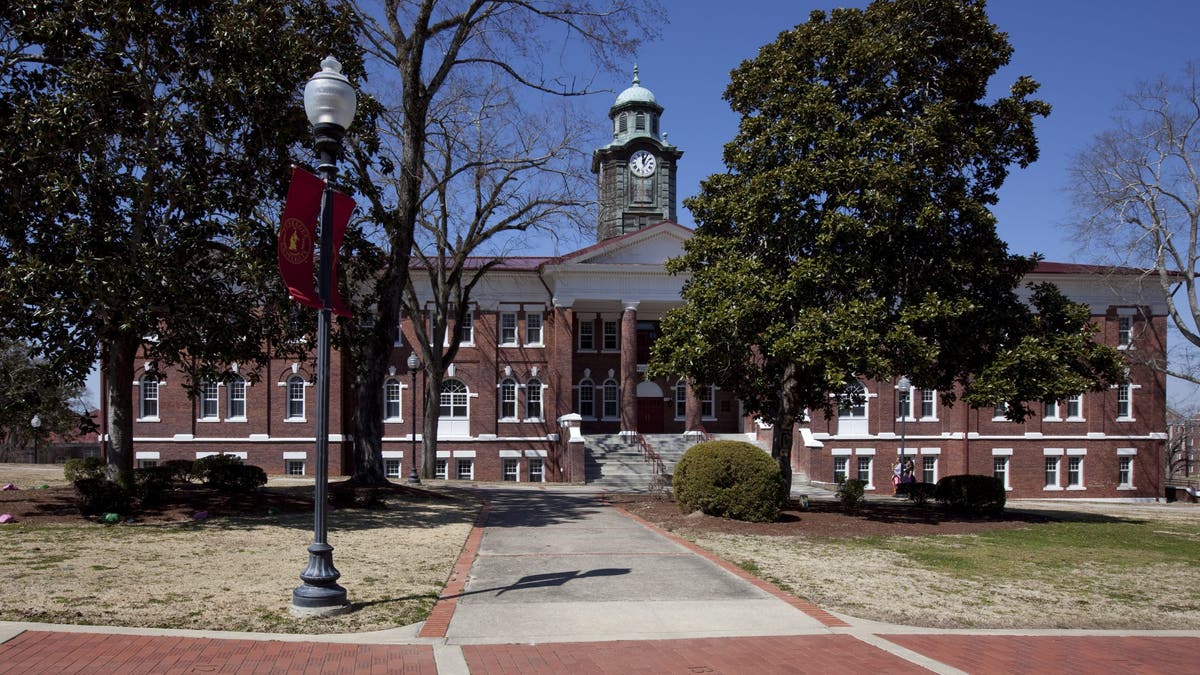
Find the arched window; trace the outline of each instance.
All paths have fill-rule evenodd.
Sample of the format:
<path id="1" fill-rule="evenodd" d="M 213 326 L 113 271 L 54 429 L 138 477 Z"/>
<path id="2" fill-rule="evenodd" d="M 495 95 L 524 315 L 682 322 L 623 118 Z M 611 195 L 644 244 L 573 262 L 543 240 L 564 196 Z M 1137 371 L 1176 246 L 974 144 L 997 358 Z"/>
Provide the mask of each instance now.
<path id="1" fill-rule="evenodd" d="M 618 417 L 618 401 L 619 391 L 618 386 L 615 380 L 609 379 L 604 382 L 603 387 L 603 417 L 609 419 Z"/>
<path id="2" fill-rule="evenodd" d="M 595 386 L 592 380 L 586 378 L 579 383 L 578 390 L 578 398 L 577 411 L 580 416 L 584 418 L 595 418 Z"/>
<path id="3" fill-rule="evenodd" d="M 510 378 L 502 380 L 499 387 L 500 393 L 500 419 L 516 419 L 517 415 L 517 403 L 516 382 Z"/>
<path id="4" fill-rule="evenodd" d="M 159 414 L 159 385 L 160 381 L 158 376 L 154 374 L 146 374 L 140 379 L 139 394 L 139 406 L 141 418 L 157 418 Z"/>
<path id="5" fill-rule="evenodd" d="M 860 435 L 868 433 L 868 417 L 867 413 L 868 399 L 868 394 L 865 387 L 859 382 L 852 382 L 845 387 L 839 395 L 838 435 Z"/>
<path id="6" fill-rule="evenodd" d="M 398 420 L 402 417 L 401 396 L 401 384 L 396 378 L 390 378 L 385 381 L 384 388 L 384 416 L 385 420 Z"/>
<path id="7" fill-rule="evenodd" d="M 681 379 L 676 383 L 674 388 L 675 406 L 675 415 L 676 419 L 684 419 L 686 416 L 686 397 L 687 386 L 685 380 Z"/>
<path id="8" fill-rule="evenodd" d="M 305 418 L 305 384 L 303 379 L 298 375 L 292 375 L 287 382 L 287 411 L 286 418 L 301 420 Z"/>
<path id="9" fill-rule="evenodd" d="M 246 417 L 246 382 L 244 378 L 240 376 L 235 376 L 228 382 L 227 409 L 227 418 L 244 420 Z"/>
<path id="10" fill-rule="evenodd" d="M 215 420 L 219 418 L 219 387 L 216 381 L 208 380 L 201 383 L 199 392 L 200 402 L 200 419 L 211 420 Z"/>
<path id="11" fill-rule="evenodd" d="M 441 390 L 439 416 L 443 418 L 464 419 L 468 418 L 468 391 L 466 385 L 456 379 L 448 379 L 443 382 Z"/>
<path id="12" fill-rule="evenodd" d="M 537 378 L 529 380 L 526 386 L 526 419 L 542 419 L 542 384 Z"/>

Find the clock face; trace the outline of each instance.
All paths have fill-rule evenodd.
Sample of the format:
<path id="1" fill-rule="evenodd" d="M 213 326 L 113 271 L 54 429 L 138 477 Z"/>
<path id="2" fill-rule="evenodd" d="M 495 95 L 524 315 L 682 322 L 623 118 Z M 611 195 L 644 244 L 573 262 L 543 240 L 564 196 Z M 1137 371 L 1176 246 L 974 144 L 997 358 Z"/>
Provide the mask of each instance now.
<path id="1" fill-rule="evenodd" d="M 636 176 L 643 177 L 647 177 L 653 174 L 656 169 L 656 159 L 651 153 L 645 150 L 639 150 L 632 155 L 630 159 L 629 166 L 632 173 Z"/>

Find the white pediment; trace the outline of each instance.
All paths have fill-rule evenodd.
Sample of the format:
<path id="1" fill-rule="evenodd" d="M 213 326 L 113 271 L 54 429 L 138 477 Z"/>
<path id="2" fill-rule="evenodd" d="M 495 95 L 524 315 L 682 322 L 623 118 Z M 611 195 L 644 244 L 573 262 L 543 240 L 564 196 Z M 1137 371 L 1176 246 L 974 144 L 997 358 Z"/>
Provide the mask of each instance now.
<path id="1" fill-rule="evenodd" d="M 670 258 L 677 257 L 683 254 L 683 244 L 691 237 L 691 231 L 674 223 L 664 222 L 646 229 L 607 241 L 581 251 L 564 261 L 568 265 L 662 265 Z"/>

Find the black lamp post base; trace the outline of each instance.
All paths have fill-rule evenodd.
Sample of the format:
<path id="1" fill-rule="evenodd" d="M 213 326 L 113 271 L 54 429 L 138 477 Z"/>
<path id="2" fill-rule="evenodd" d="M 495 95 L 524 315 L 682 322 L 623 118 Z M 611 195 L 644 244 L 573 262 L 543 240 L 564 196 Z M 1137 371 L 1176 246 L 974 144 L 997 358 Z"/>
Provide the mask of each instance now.
<path id="1" fill-rule="evenodd" d="M 332 547 L 325 543 L 317 543 L 309 547 L 310 556 L 308 566 L 299 576 L 305 582 L 294 590 L 290 612 L 295 617 L 313 617 L 330 616 L 348 612 L 351 607 L 347 597 L 347 590 L 336 583 L 340 575 L 332 563 Z"/>
<path id="2" fill-rule="evenodd" d="M 407 483 L 412 484 L 421 484 L 421 479 L 415 472 L 411 472 L 407 479 Z"/>

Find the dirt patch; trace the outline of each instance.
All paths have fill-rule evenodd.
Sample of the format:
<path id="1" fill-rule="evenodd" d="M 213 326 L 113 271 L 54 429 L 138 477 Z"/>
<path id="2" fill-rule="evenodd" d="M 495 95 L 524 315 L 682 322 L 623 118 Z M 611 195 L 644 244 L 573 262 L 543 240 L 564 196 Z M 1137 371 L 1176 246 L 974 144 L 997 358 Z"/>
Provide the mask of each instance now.
<path id="1" fill-rule="evenodd" d="M 977 516 L 947 512 L 933 507 L 921 507 L 905 502 L 867 502 L 857 514 L 846 514 L 838 503 L 829 501 L 812 501 L 807 508 L 791 507 L 784 510 L 777 521 L 768 523 L 753 523 L 709 516 L 699 512 L 683 514 L 673 500 L 637 495 L 612 495 L 607 500 L 669 531 L 696 534 L 723 534 L 765 536 L 800 536 L 826 538 L 885 536 L 958 535 L 1024 527 L 1053 520 L 1049 515 L 1009 510 L 995 516 Z"/>

